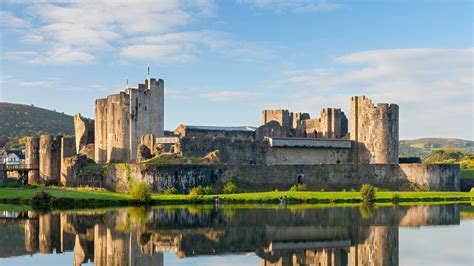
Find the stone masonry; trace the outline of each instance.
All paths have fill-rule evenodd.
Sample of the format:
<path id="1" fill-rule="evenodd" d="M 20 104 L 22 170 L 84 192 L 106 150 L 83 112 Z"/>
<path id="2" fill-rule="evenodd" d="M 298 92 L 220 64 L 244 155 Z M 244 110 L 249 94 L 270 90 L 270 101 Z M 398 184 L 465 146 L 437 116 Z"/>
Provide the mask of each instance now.
<path id="1" fill-rule="evenodd" d="M 399 151 L 398 149 L 399 135 L 399 107 L 395 104 L 378 104 L 375 106 L 372 101 L 364 96 L 355 96 L 351 97 L 350 108 L 350 139 L 354 141 L 353 156 L 355 163 L 378 164 L 397 164 Z"/>
<path id="2" fill-rule="evenodd" d="M 76 155 L 76 148 L 77 150 L 76 143 L 76 139 L 73 137 L 63 137 L 61 140 L 61 155 L 60 159 L 61 165 L 61 172 L 60 181 L 62 184 L 66 184 L 65 181 L 67 177 L 68 174 L 67 169 L 65 162 L 66 158 Z"/>
<path id="3" fill-rule="evenodd" d="M 94 142 L 94 121 L 86 118 L 82 117 L 80 113 L 74 115 L 75 138 L 75 142 L 76 152 L 77 154 L 82 153 L 83 153 L 83 150 L 87 144 L 93 144 Z"/>
<path id="4" fill-rule="evenodd" d="M 257 138 L 261 140 L 263 136 L 272 137 L 298 137 L 321 138 L 341 138 L 347 135 L 348 129 L 348 121 L 344 113 L 341 109 L 331 108 L 322 108 L 320 114 L 320 118 L 311 119 L 309 113 L 294 113 L 284 109 L 274 110 L 266 110 L 262 111 L 262 125 L 258 130 L 259 132 Z"/>
<path id="5" fill-rule="evenodd" d="M 41 135 L 39 142 L 39 174 L 41 181 L 46 182 L 54 182 L 59 181 L 60 177 L 61 157 L 60 155 L 61 151 L 61 142 L 62 136 L 60 135 L 54 137 L 51 135 Z"/>
<path id="6" fill-rule="evenodd" d="M 39 138 L 37 137 L 28 137 L 26 138 L 25 149 L 25 163 L 31 165 L 35 166 L 39 166 L 39 153 L 40 145 Z M 35 184 L 39 177 L 39 171 L 35 170 L 34 170 L 28 172 L 28 184 Z"/>
<path id="7" fill-rule="evenodd" d="M 95 160 L 98 163 L 111 162 L 123 162 L 134 161 L 136 158 L 137 147 L 140 142 L 142 135 L 151 134 L 156 137 L 160 137 L 164 136 L 164 81 L 161 79 L 157 80 L 153 78 L 145 81 L 145 84 L 139 84 L 137 88 L 127 88 L 118 94 L 109 95 L 107 98 L 96 100 L 95 107 Z"/>

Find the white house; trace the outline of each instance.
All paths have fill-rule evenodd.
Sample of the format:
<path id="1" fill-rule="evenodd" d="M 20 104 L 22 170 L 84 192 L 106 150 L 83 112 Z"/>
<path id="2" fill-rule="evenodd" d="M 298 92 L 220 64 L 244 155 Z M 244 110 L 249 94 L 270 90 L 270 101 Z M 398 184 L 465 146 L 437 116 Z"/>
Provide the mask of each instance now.
<path id="1" fill-rule="evenodd" d="M 24 159 L 24 153 L 23 155 L 22 151 L 18 151 L 14 150 L 10 151 L 6 150 L 3 154 L 0 154 L 0 162 L 7 165 L 19 165 Z"/>

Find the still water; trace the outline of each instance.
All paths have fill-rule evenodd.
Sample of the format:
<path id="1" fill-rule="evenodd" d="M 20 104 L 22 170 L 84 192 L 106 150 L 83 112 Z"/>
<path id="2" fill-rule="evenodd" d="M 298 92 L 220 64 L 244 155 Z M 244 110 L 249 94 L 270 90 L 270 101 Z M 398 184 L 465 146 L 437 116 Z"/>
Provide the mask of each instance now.
<path id="1" fill-rule="evenodd" d="M 474 265 L 473 238 L 474 223 L 471 205 L 446 205 L 379 207 L 336 207 L 324 208 L 307 205 L 275 206 L 176 206 L 148 208 L 126 208 L 103 211 L 66 211 L 45 213 L 0 211 L 0 265 L 201 265 Z"/>

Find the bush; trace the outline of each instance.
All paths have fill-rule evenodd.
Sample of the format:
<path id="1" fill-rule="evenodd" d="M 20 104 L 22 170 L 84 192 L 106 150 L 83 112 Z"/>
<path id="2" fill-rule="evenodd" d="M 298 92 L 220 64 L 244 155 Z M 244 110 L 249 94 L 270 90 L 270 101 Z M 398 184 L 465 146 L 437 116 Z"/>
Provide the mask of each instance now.
<path id="1" fill-rule="evenodd" d="M 52 202 L 53 197 L 48 193 L 43 191 L 38 191 L 33 197 L 31 201 L 31 206 L 32 204 L 33 209 L 38 210 L 46 210 L 50 209 Z"/>
<path id="2" fill-rule="evenodd" d="M 392 197 L 392 201 L 395 202 L 399 202 L 400 198 L 401 197 L 397 194 L 393 194 Z"/>
<path id="3" fill-rule="evenodd" d="M 296 184 L 292 186 L 289 191 L 292 192 L 303 191 L 307 191 L 307 186 L 304 184 Z"/>
<path id="4" fill-rule="evenodd" d="M 209 186 L 205 186 L 203 189 L 204 194 L 207 195 L 212 194 L 212 188 Z"/>
<path id="5" fill-rule="evenodd" d="M 470 193 L 474 193 L 474 188 L 473 186 L 470 190 Z"/>
<path id="6" fill-rule="evenodd" d="M 230 183 L 225 184 L 223 189 L 223 193 L 226 194 L 233 194 L 238 192 L 238 188 L 237 187 L 233 182 L 228 182 Z"/>
<path id="7" fill-rule="evenodd" d="M 199 186 L 192 188 L 192 189 L 189 193 L 190 196 L 205 195 L 211 194 L 212 192 L 212 188 L 209 186 L 203 187 L 199 185 Z"/>
<path id="8" fill-rule="evenodd" d="M 151 194 L 150 189 L 147 183 L 143 182 L 132 182 L 131 186 L 131 190 L 132 198 L 137 201 L 142 203 L 146 203 L 150 201 L 151 199 Z"/>
<path id="9" fill-rule="evenodd" d="M 164 192 L 164 194 L 170 195 L 174 195 L 178 194 L 178 190 L 174 187 L 169 187 L 171 188 L 167 188 Z"/>
<path id="10" fill-rule="evenodd" d="M 375 189 L 372 185 L 368 184 L 363 184 L 360 190 L 361 194 L 361 197 L 364 202 L 370 202 L 374 201 L 375 197 L 375 193 L 376 193 Z"/>

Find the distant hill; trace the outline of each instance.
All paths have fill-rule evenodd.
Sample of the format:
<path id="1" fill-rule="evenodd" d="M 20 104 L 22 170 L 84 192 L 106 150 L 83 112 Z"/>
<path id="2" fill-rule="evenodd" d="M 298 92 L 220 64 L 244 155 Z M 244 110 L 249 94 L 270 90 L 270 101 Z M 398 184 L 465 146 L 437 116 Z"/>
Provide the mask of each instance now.
<path id="1" fill-rule="evenodd" d="M 0 102 L 0 148 L 9 142 L 11 147 L 18 147 L 18 137 L 37 135 L 43 132 L 53 134 L 74 135 L 74 127 L 73 116 L 29 105 Z M 433 150 L 445 147 L 460 149 L 470 153 L 474 153 L 474 141 L 446 138 L 422 138 L 413 140 L 400 140 L 400 157 L 410 157 L 415 156 L 420 157 L 424 160 Z"/>
<path id="2" fill-rule="evenodd" d="M 10 138 L 16 138 L 26 136 L 36 135 L 42 132 L 53 134 L 74 135 L 74 127 L 73 116 L 29 105 L 0 102 L 0 136 L 6 136 Z"/>
<path id="3" fill-rule="evenodd" d="M 458 139 L 446 138 L 419 138 L 421 139 L 407 140 L 401 140 L 399 148 L 400 148 L 400 157 L 406 157 L 415 156 L 420 157 L 424 159 L 430 154 L 432 150 L 447 147 L 456 149 L 460 149 L 470 153 L 474 153 L 474 141 Z"/>

